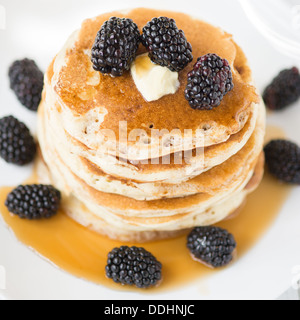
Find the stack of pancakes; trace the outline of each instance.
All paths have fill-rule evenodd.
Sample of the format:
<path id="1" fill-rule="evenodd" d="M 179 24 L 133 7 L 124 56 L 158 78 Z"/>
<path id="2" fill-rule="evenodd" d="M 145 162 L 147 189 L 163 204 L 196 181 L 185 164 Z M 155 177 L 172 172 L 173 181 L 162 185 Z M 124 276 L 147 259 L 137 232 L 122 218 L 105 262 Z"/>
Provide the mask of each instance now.
<path id="1" fill-rule="evenodd" d="M 45 87 L 39 111 L 38 137 L 42 156 L 39 167 L 40 181 L 54 184 L 63 193 L 63 209 L 78 223 L 117 240 L 142 242 L 176 235 L 194 226 L 211 225 L 229 216 L 243 204 L 247 195 L 257 187 L 262 177 L 264 160 L 262 152 L 265 129 L 265 109 L 252 84 L 251 72 L 244 54 L 229 35 L 218 28 L 183 14 L 145 9 L 136 9 L 129 12 L 113 12 L 85 21 L 80 30 L 74 33 L 49 67 L 45 77 Z M 92 47 L 97 33 L 103 23 L 112 16 L 131 18 L 141 28 L 154 17 L 166 16 L 174 19 L 193 47 L 194 62 L 179 73 L 180 88 L 175 94 L 167 95 L 156 101 L 147 102 L 136 87 L 130 72 L 116 78 L 94 71 L 90 60 Z M 233 73 L 234 89 L 226 95 L 219 107 L 209 111 L 192 109 L 184 98 L 184 91 L 187 81 L 187 74 L 192 68 L 197 58 L 209 53 L 214 53 L 229 61 Z M 138 54 L 146 53 L 141 45 Z"/>

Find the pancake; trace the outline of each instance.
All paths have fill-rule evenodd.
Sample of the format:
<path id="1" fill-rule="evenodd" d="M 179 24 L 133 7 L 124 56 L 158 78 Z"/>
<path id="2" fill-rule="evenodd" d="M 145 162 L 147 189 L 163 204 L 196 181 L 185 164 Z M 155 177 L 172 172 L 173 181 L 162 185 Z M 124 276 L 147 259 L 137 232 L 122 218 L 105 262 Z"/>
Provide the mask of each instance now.
<path id="1" fill-rule="evenodd" d="M 47 181 L 61 191 L 63 209 L 72 218 L 84 226 L 118 240 L 143 242 L 178 235 L 193 227 L 211 225 L 229 216 L 241 206 L 248 194 L 258 186 L 262 178 L 264 160 L 262 151 L 265 131 L 265 107 L 253 84 L 252 75 L 245 55 L 230 35 L 220 29 L 186 15 L 178 13 L 145 9 L 136 9 L 126 12 L 112 12 L 85 21 L 79 30 L 73 33 L 63 48 L 53 60 L 46 73 L 42 101 L 38 111 L 38 136 L 40 148 L 39 171 L 40 183 Z M 94 71 L 91 62 L 91 49 L 97 33 L 104 22 L 112 16 L 128 17 L 137 23 L 140 29 L 154 17 L 165 16 L 175 19 L 179 28 L 183 29 L 193 48 L 194 61 L 178 74 L 180 85 L 177 93 L 166 95 L 157 101 L 147 102 L 136 87 L 130 71 L 116 78 Z M 193 110 L 185 99 L 184 92 L 187 81 L 187 75 L 199 57 L 208 53 L 215 53 L 229 61 L 233 75 L 234 89 L 225 96 L 220 106 L 212 110 Z M 137 55 L 146 53 L 141 45 Z"/>
<path id="2" fill-rule="evenodd" d="M 61 114 L 67 132 L 91 149 L 105 148 L 104 153 L 130 160 L 141 160 L 160 157 L 173 153 L 221 143 L 229 139 L 231 135 L 240 131 L 244 126 L 250 115 L 252 105 L 258 103 L 259 99 L 255 89 L 252 85 L 251 72 L 246 59 L 242 51 L 235 43 L 230 35 L 215 27 L 184 14 L 146 9 L 137 9 L 126 13 L 116 12 L 102 15 L 96 18 L 85 21 L 79 31 L 74 34 L 52 64 L 47 73 L 47 77 L 50 84 L 46 94 L 48 100 L 57 102 L 55 107 Z M 194 61 L 187 67 L 179 73 L 180 89 L 174 94 L 165 96 L 157 101 L 147 102 L 137 89 L 129 71 L 122 77 L 115 78 L 93 71 L 90 59 L 91 48 L 97 33 L 104 22 L 112 16 L 132 18 L 136 22 L 140 29 L 154 17 L 163 15 L 174 18 L 179 28 L 183 29 L 188 40 L 193 46 Z M 192 110 L 184 97 L 187 75 L 198 57 L 213 52 L 228 60 L 233 72 L 234 89 L 225 96 L 220 106 L 210 111 L 204 111 Z M 133 134 L 138 129 L 142 135 L 137 142 Z M 146 52 L 141 45 L 139 54 Z M 183 136 L 183 131 L 188 129 L 189 133 Z M 120 123 L 125 125 L 120 129 Z M 109 136 L 105 135 L 109 130 Z"/>
<path id="3" fill-rule="evenodd" d="M 177 226 L 174 230 L 155 228 L 144 228 L 136 224 L 129 228 L 111 223 L 95 214 L 85 206 L 82 202 L 72 195 L 63 193 L 63 197 L 62 206 L 65 212 L 73 219 L 82 225 L 96 232 L 117 240 L 127 242 L 145 242 L 173 237 L 179 236 L 195 225 L 199 226 L 212 225 L 239 211 L 239 207 L 242 206 L 248 194 L 254 191 L 258 186 L 263 176 L 264 166 L 264 160 L 263 153 L 261 153 L 258 160 L 253 174 L 249 182 L 244 186 L 243 190 L 238 192 L 226 201 L 220 202 L 219 204 L 207 209 L 199 215 L 192 218 L 194 223 L 188 223 L 187 215 L 182 215 L 183 220 L 181 229 Z M 41 183 L 54 183 L 51 175 L 44 161 L 39 156 L 38 167 L 38 175 Z"/>
<path id="4" fill-rule="evenodd" d="M 260 152 L 262 148 L 264 133 L 265 109 L 262 104 L 259 111 L 259 116 L 257 120 L 257 125 L 251 137 L 240 151 L 221 164 L 185 182 L 178 184 L 156 183 L 143 183 L 133 180 L 119 179 L 106 176 L 101 170 L 97 170 L 93 165 L 87 164 L 82 158 L 77 157 L 66 149 L 64 143 L 57 149 L 58 143 L 54 136 L 48 135 L 51 130 L 47 127 L 46 123 L 40 120 L 39 133 L 39 139 L 43 154 L 46 161 L 51 168 L 53 159 L 60 158 L 65 165 L 82 180 L 91 187 L 99 191 L 122 195 L 139 200 L 155 200 L 163 198 L 167 198 L 182 197 L 199 193 L 207 193 L 212 194 L 232 188 L 244 178 L 244 174 L 247 173 L 248 167 Z M 43 110 L 41 107 L 39 112 L 41 117 Z M 206 157 L 206 153 L 204 153 L 204 160 Z M 221 146 L 221 153 L 223 151 Z"/>
<path id="5" fill-rule="evenodd" d="M 137 223 L 137 219 L 142 219 L 142 224 L 149 224 L 153 219 L 157 221 L 163 220 L 167 217 L 178 218 L 186 215 L 191 216 L 196 214 L 201 216 L 201 213 L 205 212 L 209 206 L 215 205 L 220 202 L 224 201 L 234 194 L 244 189 L 253 175 L 253 172 L 257 159 L 254 160 L 252 165 L 250 165 L 244 178 L 239 186 L 232 186 L 232 189 L 222 190 L 216 195 L 212 196 L 207 193 L 201 193 L 193 196 L 170 199 L 165 199 L 154 201 L 138 201 L 122 196 L 99 192 L 88 186 L 85 182 L 81 180 L 65 166 L 61 159 L 54 155 L 52 160 L 56 162 L 51 164 L 51 171 L 54 178 L 54 184 L 68 196 L 73 195 L 86 205 L 92 212 L 113 225 L 120 224 L 120 221 L 133 219 L 135 226 Z M 154 227 L 157 229 L 158 225 Z"/>
<path id="6" fill-rule="evenodd" d="M 265 107 L 254 104 L 249 120 L 241 131 L 231 136 L 229 140 L 223 143 L 189 152 L 182 152 L 156 159 L 148 159 L 145 161 L 129 161 L 111 156 L 103 153 L 101 148 L 98 150 L 92 150 L 70 135 L 64 129 L 64 124 L 61 118 L 53 110 L 45 109 L 44 102 L 41 108 L 43 112 L 47 112 L 47 118 L 46 123 L 48 132 L 55 138 L 57 147 L 61 146 L 64 152 L 68 152 L 71 157 L 80 157 L 80 164 L 78 159 L 72 159 L 76 161 L 78 166 L 86 166 L 96 174 L 105 175 L 110 179 L 126 179 L 141 182 L 153 182 L 178 183 L 186 181 L 216 166 L 225 161 L 238 152 L 248 141 L 254 130 L 257 118 L 258 110 Z"/>

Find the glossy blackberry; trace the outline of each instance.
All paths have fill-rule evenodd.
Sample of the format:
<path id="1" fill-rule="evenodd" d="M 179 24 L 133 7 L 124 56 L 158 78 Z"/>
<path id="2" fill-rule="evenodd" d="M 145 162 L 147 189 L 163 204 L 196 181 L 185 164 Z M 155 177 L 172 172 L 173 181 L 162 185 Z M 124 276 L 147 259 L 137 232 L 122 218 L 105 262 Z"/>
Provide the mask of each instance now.
<path id="1" fill-rule="evenodd" d="M 230 263 L 233 259 L 233 254 L 237 246 L 234 237 L 227 231 L 223 229 L 215 227 L 198 227 L 193 229 L 191 233 L 188 236 L 187 246 L 191 253 L 193 257 L 208 266 L 215 268 L 223 267 Z"/>
<path id="2" fill-rule="evenodd" d="M 295 102 L 300 98 L 300 76 L 299 71 L 295 66 L 294 68 L 286 70 L 281 71 L 279 74 L 265 90 L 263 96 L 265 103 L 268 108 L 272 110 L 280 110 L 284 109 Z"/>
<path id="3" fill-rule="evenodd" d="M 30 110 L 35 111 L 37 110 L 40 103 L 42 94 L 43 86 L 43 74 L 33 60 L 23 59 L 14 62 L 9 69 L 10 87 L 15 93 L 18 99 L 24 106 Z"/>
<path id="4" fill-rule="evenodd" d="M 132 62 L 134 61 L 140 42 L 140 33 L 137 25 L 130 19 L 113 17 L 104 23 L 97 35 L 92 50 L 92 56 L 91 60 L 93 64 L 93 68 L 97 71 L 99 71 L 104 74 L 110 74 L 115 77 L 122 76 L 125 70 L 129 70 Z"/>
<path id="5" fill-rule="evenodd" d="M 143 33 L 141 37 L 141 42 L 148 49 L 150 59 L 155 63 L 162 66 L 167 67 L 172 71 L 178 72 L 184 69 L 193 59 L 192 50 L 192 46 L 187 40 L 183 31 L 179 30 L 174 19 L 170 19 L 166 17 L 153 18 L 143 29 Z"/>
<path id="6" fill-rule="evenodd" d="M 26 125 L 18 120 L 12 116 L 10 116 L 0 119 L 0 157 L 4 159 L 6 162 L 11 163 L 22 166 L 32 162 L 36 154 L 36 145 L 34 139 Z"/>
<path id="7" fill-rule="evenodd" d="M 219 106 L 224 96 L 234 88 L 232 73 L 230 66 L 227 60 L 221 58 L 215 54 L 208 54 L 199 58 L 192 71 L 188 75 L 188 81 L 185 93 L 186 98 L 192 108 L 198 110 L 210 110 Z"/>
<path id="8" fill-rule="evenodd" d="M 143 248 L 123 246 L 122 247 L 113 249 L 108 255 L 106 270 L 106 274 L 108 278 L 113 279 L 114 282 L 123 284 L 124 285 L 134 285 L 139 288 L 147 288 L 156 285 L 160 282 L 161 278 L 161 272 L 162 266 L 151 253 L 147 251 Z"/>
<path id="9" fill-rule="evenodd" d="M 9 211 L 23 219 L 35 220 L 45 218 L 49 218 L 56 214 L 59 208 L 61 199 L 61 193 L 52 186 L 48 185 L 23 185 L 25 186 L 20 186 L 13 190 L 8 196 L 6 200 L 5 204 Z"/>
<path id="10" fill-rule="evenodd" d="M 281 181 L 286 182 L 292 184 L 300 184 L 300 147 L 294 143 L 286 140 L 273 140 L 266 145 L 264 149 L 266 158 L 266 163 L 269 170 L 271 174 Z"/>

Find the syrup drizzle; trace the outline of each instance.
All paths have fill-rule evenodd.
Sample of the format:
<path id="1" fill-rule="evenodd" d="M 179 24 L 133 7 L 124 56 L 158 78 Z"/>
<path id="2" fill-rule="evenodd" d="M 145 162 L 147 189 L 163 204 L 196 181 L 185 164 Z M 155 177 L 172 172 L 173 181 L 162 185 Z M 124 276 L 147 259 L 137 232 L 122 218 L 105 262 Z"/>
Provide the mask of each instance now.
<path id="1" fill-rule="evenodd" d="M 48 220 L 34 221 L 23 220 L 9 213 L 4 205 L 5 200 L 12 187 L 2 187 L 0 191 L 0 211 L 4 221 L 20 241 L 51 262 L 59 268 L 77 277 L 117 290 L 139 290 L 129 287 L 124 287 L 116 284 L 105 276 L 105 268 L 108 252 L 114 248 L 124 245 L 123 243 L 109 239 L 85 228 L 74 221 L 61 211 L 54 217 Z M 238 257 L 242 256 L 255 245 L 272 224 L 278 215 L 292 188 L 277 181 L 266 172 L 263 181 L 257 190 L 249 196 L 245 205 L 239 210 L 239 214 L 231 219 L 222 222 L 217 225 L 226 229 L 234 235 L 238 245 Z M 163 265 L 163 280 L 160 286 L 146 291 L 151 293 L 160 290 L 170 290 L 187 284 L 206 276 L 211 275 L 219 271 L 210 269 L 193 260 L 186 248 L 186 236 L 180 237 L 141 245 L 154 254 Z M 283 137 L 285 135 L 277 128 L 269 127 L 266 140 Z M 37 183 L 37 178 L 35 174 L 25 183 Z M 135 243 L 126 244 L 141 246 Z"/>

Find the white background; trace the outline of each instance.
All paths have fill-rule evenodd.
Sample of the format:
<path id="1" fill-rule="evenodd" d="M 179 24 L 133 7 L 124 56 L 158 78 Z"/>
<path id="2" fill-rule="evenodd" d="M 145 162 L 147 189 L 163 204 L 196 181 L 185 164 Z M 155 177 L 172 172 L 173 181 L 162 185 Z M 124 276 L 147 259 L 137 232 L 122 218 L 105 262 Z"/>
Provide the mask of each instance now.
<path id="1" fill-rule="evenodd" d="M 300 265 L 300 235 L 299 188 L 295 188 L 292 195 L 272 227 L 252 250 L 233 266 L 211 278 L 199 281 L 195 280 L 195 284 L 177 291 L 152 296 L 134 293 L 115 292 L 77 279 L 58 270 L 16 241 L 13 236 L 4 226 L 0 224 L 0 257 L 1 275 L 6 274 L 5 290 L 0 290 L 0 297 L 15 299 L 192 299 L 275 299 L 292 285 L 294 279 L 293 268 Z M 69 35 L 78 28 L 83 20 L 101 13 L 117 9 L 142 6 L 160 8 L 189 13 L 221 27 L 231 33 L 247 54 L 258 87 L 261 91 L 280 70 L 298 63 L 276 51 L 271 45 L 248 20 L 237 0 L 196 0 L 148 1 L 122 0 L 105 1 L 96 0 L 0 0 L 0 20 L 1 18 L 1 4 L 6 10 L 6 29 L 1 30 L 4 21 L 0 22 L 0 117 L 11 114 L 23 121 L 35 132 L 36 124 L 36 115 L 21 106 L 9 88 L 7 73 L 9 65 L 16 59 L 27 57 L 35 60 L 44 72 L 52 58 L 60 49 Z M 268 117 L 268 122 L 281 126 L 292 140 L 300 143 L 300 103 L 285 111 Z M 7 164 L 0 159 L 0 185 L 15 185 L 22 182 L 30 173 L 31 167 L 20 168 Z M 4 280 L 0 279 L 1 286 Z"/>

